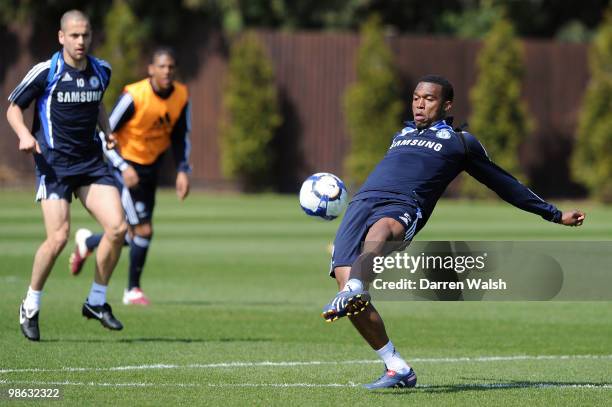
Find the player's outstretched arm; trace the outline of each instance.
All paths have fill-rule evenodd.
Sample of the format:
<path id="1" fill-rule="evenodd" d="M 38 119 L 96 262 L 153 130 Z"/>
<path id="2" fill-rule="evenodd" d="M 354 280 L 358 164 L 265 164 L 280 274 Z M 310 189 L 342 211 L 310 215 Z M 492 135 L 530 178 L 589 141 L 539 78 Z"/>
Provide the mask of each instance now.
<path id="1" fill-rule="evenodd" d="M 584 213 L 578 210 L 566 212 L 561 211 L 553 205 L 545 201 L 507 172 L 490 160 L 485 149 L 475 137 L 467 132 L 463 132 L 468 150 L 468 155 L 465 169 L 471 175 L 496 193 L 504 200 L 521 209 L 541 216 L 548 221 L 570 226 L 580 226 L 584 219 Z"/>
<path id="2" fill-rule="evenodd" d="M 560 223 L 567 226 L 581 226 L 587 214 L 577 209 L 569 211 L 563 211 L 559 224 Z"/>
<path id="3" fill-rule="evenodd" d="M 19 139 L 19 150 L 26 153 L 32 153 L 34 152 L 41 153 L 40 146 L 25 124 L 23 114 L 21 107 L 11 101 L 6 116 L 8 122 Z"/>

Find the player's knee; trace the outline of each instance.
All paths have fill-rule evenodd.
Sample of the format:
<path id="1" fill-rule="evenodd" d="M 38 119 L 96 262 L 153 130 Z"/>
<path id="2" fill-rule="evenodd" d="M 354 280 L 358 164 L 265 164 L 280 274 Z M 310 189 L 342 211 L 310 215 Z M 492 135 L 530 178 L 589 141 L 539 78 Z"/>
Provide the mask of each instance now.
<path id="1" fill-rule="evenodd" d="M 128 229 L 126 222 L 122 221 L 109 226 L 105 228 L 105 234 L 111 242 L 116 243 L 123 242 L 126 233 Z"/>
<path id="2" fill-rule="evenodd" d="M 49 235 L 47 239 L 47 244 L 52 253 L 55 255 L 59 254 L 67 244 L 69 237 L 69 226 L 64 226 Z"/>
<path id="3" fill-rule="evenodd" d="M 152 224 L 148 223 L 144 224 L 140 224 L 136 226 L 135 226 L 134 230 L 135 234 L 139 236 L 147 239 L 151 239 L 153 235 L 153 229 Z"/>
<path id="4" fill-rule="evenodd" d="M 116 235 L 117 236 L 117 240 L 122 241 L 123 241 L 128 230 L 128 226 L 126 222 L 124 221 L 117 226 Z"/>
<path id="5" fill-rule="evenodd" d="M 403 238 L 404 230 L 403 226 L 396 220 L 391 218 L 383 218 L 376 222 L 369 230 L 366 237 L 366 242 L 372 242 L 376 247 L 375 243 L 382 243 L 400 238 Z"/>
<path id="6" fill-rule="evenodd" d="M 374 225 L 369 230 L 366 237 L 366 241 L 377 242 L 384 242 L 388 240 L 392 237 L 392 231 L 388 223 L 383 221 L 384 222 L 379 221 Z"/>

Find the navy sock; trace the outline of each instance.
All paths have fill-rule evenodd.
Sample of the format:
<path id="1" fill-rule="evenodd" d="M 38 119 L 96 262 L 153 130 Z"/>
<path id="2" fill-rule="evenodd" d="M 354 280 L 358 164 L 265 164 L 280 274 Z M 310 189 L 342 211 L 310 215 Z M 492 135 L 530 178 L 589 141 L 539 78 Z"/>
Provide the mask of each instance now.
<path id="1" fill-rule="evenodd" d="M 140 279 L 145 262 L 150 242 L 151 239 L 135 235 L 130 245 L 130 256 L 129 279 L 128 289 L 131 289 L 135 287 L 140 287 Z"/>
<path id="2" fill-rule="evenodd" d="M 85 241 L 86 246 L 89 251 L 91 252 L 95 250 L 98 246 L 99 245 L 102 238 L 103 234 L 92 234 L 92 235 L 88 237 Z"/>

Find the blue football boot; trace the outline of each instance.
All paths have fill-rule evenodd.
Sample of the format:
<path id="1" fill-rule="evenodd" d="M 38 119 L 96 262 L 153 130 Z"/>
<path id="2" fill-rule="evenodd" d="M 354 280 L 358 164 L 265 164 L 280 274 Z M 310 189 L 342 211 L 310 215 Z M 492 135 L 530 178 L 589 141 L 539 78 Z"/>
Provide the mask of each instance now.
<path id="1" fill-rule="evenodd" d="M 370 302 L 370 296 L 368 292 L 364 290 L 358 291 L 344 291 L 338 292 L 331 302 L 324 306 L 322 314 L 323 318 L 328 322 L 332 322 L 340 318 L 347 316 L 355 315 L 363 311 Z"/>
<path id="2" fill-rule="evenodd" d="M 412 368 L 407 373 L 403 374 L 398 373 L 392 370 L 386 370 L 384 374 L 380 378 L 373 382 L 369 384 L 364 385 L 364 387 L 370 390 L 382 389 L 387 388 L 408 388 L 415 387 L 417 382 L 417 378 L 416 374 Z"/>

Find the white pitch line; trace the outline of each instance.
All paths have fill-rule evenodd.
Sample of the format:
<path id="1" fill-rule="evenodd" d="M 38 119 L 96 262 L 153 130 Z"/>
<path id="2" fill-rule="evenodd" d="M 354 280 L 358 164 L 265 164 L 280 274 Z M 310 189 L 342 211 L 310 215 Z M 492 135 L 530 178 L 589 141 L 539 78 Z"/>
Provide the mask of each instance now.
<path id="1" fill-rule="evenodd" d="M 448 387 L 471 389 L 491 389 L 502 388 L 500 389 L 508 388 L 512 389 L 513 388 L 577 388 L 600 389 L 612 389 L 612 384 L 606 383 L 586 383 L 582 384 L 574 383 L 564 383 L 542 382 L 525 382 L 523 383 L 497 383 L 475 384 L 464 384 L 452 385 Z M 435 387 L 426 385 L 423 387 Z"/>
<path id="2" fill-rule="evenodd" d="M 297 388 L 327 388 L 360 387 L 359 383 L 348 382 L 344 384 L 338 383 L 203 383 L 162 383 L 140 382 L 115 383 L 105 382 L 85 382 L 63 381 L 18 381 L 0 380 L 0 384 L 17 385 L 58 386 L 78 386 L 101 387 L 166 387 L 189 388 L 202 388 L 206 387 L 219 388 Z M 538 389 L 555 388 L 590 389 L 612 389 L 612 384 L 604 383 L 586 383 L 582 384 L 541 382 L 534 382 L 532 383 L 482 383 L 447 385 L 417 385 L 416 390 L 423 389 L 438 389 L 443 390 L 448 388 L 461 389 L 495 389 L 534 388 Z"/>
<path id="3" fill-rule="evenodd" d="M 103 382 L 85 382 L 63 381 L 18 381 L 0 380 L 0 384 L 19 385 L 61 386 L 81 386 L 104 387 L 177 387 L 181 388 L 208 387 L 306 387 L 356 387 L 360 385 L 350 382 L 345 384 L 335 383 L 203 383 L 162 383 L 140 382 L 117 383 Z"/>
<path id="4" fill-rule="evenodd" d="M 34 373 L 57 372 L 89 372 L 112 371 L 149 370 L 174 369 L 204 369 L 250 367 L 285 367 L 308 366 L 335 365 L 372 364 L 379 364 L 381 360 L 350 360 L 346 361 L 286 361 L 274 362 L 270 361 L 254 362 L 228 362 L 204 364 L 187 364 L 183 365 L 171 364 L 153 364 L 107 367 L 66 367 L 50 369 L 40 368 L 0 369 L 0 374 L 13 373 Z M 580 359 L 603 360 L 612 360 L 612 355 L 515 355 L 513 356 L 492 356 L 470 357 L 440 358 L 419 358 L 409 359 L 409 363 L 457 363 L 514 361 L 545 360 L 573 360 Z"/>

